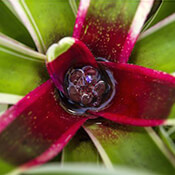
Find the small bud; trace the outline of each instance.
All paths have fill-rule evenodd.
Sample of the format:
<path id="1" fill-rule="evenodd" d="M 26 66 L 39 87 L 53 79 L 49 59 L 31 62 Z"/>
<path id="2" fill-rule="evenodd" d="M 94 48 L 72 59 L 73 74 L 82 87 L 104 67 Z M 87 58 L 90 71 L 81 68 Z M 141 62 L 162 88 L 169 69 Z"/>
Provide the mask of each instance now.
<path id="1" fill-rule="evenodd" d="M 81 97 L 81 101 L 83 105 L 87 105 L 91 103 L 93 99 L 93 96 L 92 96 L 88 94 L 83 94 L 82 99 Z"/>
<path id="2" fill-rule="evenodd" d="M 73 86 L 72 86 L 68 88 L 68 92 L 71 99 L 75 102 L 80 102 L 81 101 L 81 97 L 79 93 L 75 87 Z"/>
<path id="3" fill-rule="evenodd" d="M 81 70 L 74 70 L 71 74 L 69 78 L 70 82 L 73 82 L 71 83 L 76 84 L 81 77 L 82 79 L 83 73 Z"/>
<path id="4" fill-rule="evenodd" d="M 95 85 L 94 90 L 94 91 L 97 96 L 101 96 L 105 91 L 106 88 L 105 85 L 104 81 L 100 81 Z"/>
<path id="5" fill-rule="evenodd" d="M 83 68 L 84 72 L 86 78 L 85 78 L 87 82 L 87 83 L 92 84 L 96 83 L 98 80 L 98 71 L 94 68 L 90 66 L 87 66 Z"/>
<path id="6" fill-rule="evenodd" d="M 67 73 L 65 77 L 65 89 L 67 89 L 67 93 L 69 100 L 71 104 L 75 104 L 76 108 L 78 106 L 82 108 L 100 108 L 101 104 L 107 102 L 111 93 L 107 88 L 109 85 L 109 81 L 105 79 L 106 73 L 105 76 L 100 74 L 99 71 L 91 66 L 85 66 L 81 68 L 70 68 Z"/>

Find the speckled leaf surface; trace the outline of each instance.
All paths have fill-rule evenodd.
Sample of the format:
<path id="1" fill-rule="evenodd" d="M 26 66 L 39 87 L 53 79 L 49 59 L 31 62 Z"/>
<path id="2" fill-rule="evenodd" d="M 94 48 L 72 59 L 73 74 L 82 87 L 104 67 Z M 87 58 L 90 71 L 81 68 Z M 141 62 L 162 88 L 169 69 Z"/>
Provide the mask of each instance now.
<path id="1" fill-rule="evenodd" d="M 96 164 L 100 164 L 101 160 L 98 152 L 94 145 L 88 136 L 83 130 L 79 130 L 77 133 L 68 144 L 64 149 L 63 152 L 62 163 L 76 163 L 93 164 L 91 163 L 98 165 Z"/>
<path id="2" fill-rule="evenodd" d="M 11 2 L 19 14 L 21 11 L 25 14 L 20 16 L 23 22 L 27 27 L 37 45 L 39 51 L 42 52 L 46 52 L 47 48 L 53 43 L 59 41 L 62 37 L 66 36 L 70 36 L 72 35 L 73 27 L 75 21 L 75 17 L 69 3 L 69 0 L 42 0 L 38 1 L 34 0 L 19 0 L 14 2 L 13 0 Z"/>
<path id="3" fill-rule="evenodd" d="M 175 77 L 172 76 L 166 73 L 150 69 L 140 66 L 131 64 L 127 64 L 108 62 L 100 62 L 100 66 L 105 66 L 105 69 L 109 69 L 113 74 L 114 78 L 116 82 L 115 89 L 115 95 L 109 107 L 103 110 L 97 112 L 89 111 L 94 115 L 103 117 L 121 124 L 126 124 L 138 126 L 155 126 L 160 125 L 164 123 L 168 117 L 172 107 L 175 101 Z"/>
<path id="4" fill-rule="evenodd" d="M 143 33 L 140 37 L 140 38 L 136 44 L 134 51 L 130 59 L 132 63 L 150 68 L 163 71 L 174 75 L 175 69 L 175 29 L 174 31 L 175 25 L 175 14 L 173 14 L 160 22 Z M 175 118 L 175 107 L 174 105 L 169 116 L 169 118 Z"/>
<path id="5" fill-rule="evenodd" d="M 62 108 L 59 103 L 59 99 L 56 88 L 51 80 L 49 80 L 43 84 L 27 95 L 15 105 L 8 109 L 0 118 L 0 163 L 2 163 L 6 166 L 14 166 L 21 169 L 25 169 L 34 166 L 42 164 L 48 161 L 57 155 L 68 142 L 79 128 L 87 119 L 86 117 L 80 117 L 71 115 Z M 0 169 L 0 175 L 4 170 L 5 169 Z M 46 103 L 47 100 L 50 103 Z"/>
<path id="6" fill-rule="evenodd" d="M 113 165 L 125 165 L 136 168 L 145 169 L 163 174 L 173 174 L 175 170 L 171 164 L 175 165 L 175 161 L 167 151 L 162 151 L 143 128 L 130 127 L 118 125 L 111 122 L 104 122 L 99 120 L 99 122 L 90 124 L 85 126 L 86 130 L 98 149 L 105 164 L 109 167 L 113 167 Z M 38 116 L 28 113 L 28 107 L 26 111 L 26 117 L 20 116 L 5 129 L 0 136 L 0 142 L 4 142 L 0 146 L 0 167 L 3 166 L 3 169 L 0 168 L 0 174 L 3 174 L 21 163 L 31 160 L 27 166 L 43 163 L 52 157 L 56 155 L 57 152 L 61 150 L 60 145 L 52 146 L 53 150 L 46 149 L 59 137 L 58 126 L 60 130 L 64 125 L 59 126 L 60 122 L 58 118 L 54 118 L 52 111 L 55 104 L 50 101 L 46 104 L 43 96 L 41 96 L 41 105 L 38 105 L 34 113 L 43 110 Z M 11 0 L 13 5 L 17 2 L 20 6 L 27 18 L 29 23 L 26 26 L 30 23 L 35 34 L 32 36 L 40 52 L 46 52 L 49 45 L 67 35 L 71 36 L 74 22 L 74 15 L 72 11 L 68 0 Z M 0 79 L 0 94 L 2 89 L 2 93 L 11 93 L 20 95 L 24 95 L 48 79 L 44 62 L 44 56 L 38 54 L 25 48 L 24 50 L 17 46 L 13 47 L 14 43 L 10 41 L 7 46 L 1 43 L 0 48 L 0 63 L 3 69 L 0 69 L 0 75 L 5 78 L 1 81 Z M 65 149 L 63 162 L 98 162 L 98 158 L 96 150 L 90 141 L 82 140 L 77 135 L 69 144 Z M 133 5 L 130 0 L 119 1 L 117 8 L 124 10 L 119 15 L 123 14 L 126 19 L 125 27 L 131 24 L 128 18 L 133 18 L 135 14 L 133 9 L 137 9 L 138 3 L 142 1 L 136 1 L 136 6 Z M 33 174 L 82 174 L 95 174 L 96 172 L 85 169 L 81 170 L 77 168 L 69 171 L 66 168 L 62 171 L 41 171 Z M 67 127 L 69 124 L 69 120 L 66 115 L 61 113 L 62 109 L 57 105 L 56 111 L 62 116 L 60 120 L 64 119 Z M 118 54 L 123 58 L 127 57 L 130 53 L 134 43 L 131 43 L 130 49 Z M 53 123 L 48 122 L 46 114 L 49 111 L 51 111 L 50 117 L 53 118 Z M 64 143 L 70 139 L 70 135 L 64 135 Z M 124 174 L 125 171 L 109 172 L 110 175 L 120 173 Z M 53 91 L 52 87 L 49 87 L 50 98 L 52 99 Z M 96 174 L 107 174 L 102 168 Z M 173 70 L 172 64 L 171 60 L 167 70 Z M 45 150 L 48 150 L 45 155 L 37 156 Z M 125 174 L 137 174 L 136 172 L 128 171 Z M 125 47 L 129 47 L 127 37 Z M 105 51 L 103 55 L 96 55 L 107 57 Z M 126 2 L 126 6 L 122 6 L 122 2 Z M 175 55 L 172 51 L 167 55 Z M 2 118 L 2 124 L 7 123 Z M 170 40 L 170 45 L 175 44 Z M 109 12 L 108 8 L 104 14 Z M 172 27 L 167 31 L 172 31 Z M 18 7 L 15 7 L 18 13 Z M 157 44 L 160 44 L 161 38 Z M 27 29 L 32 33 L 30 28 Z M 151 38 L 148 43 L 152 42 Z M 8 146 L 9 152 L 6 151 Z M 173 32 L 171 36 L 175 36 Z M 106 16 L 110 19 L 111 16 Z M 48 132 L 53 133 L 48 135 Z M 113 50 L 114 54 L 115 56 L 115 50 Z M 111 61 L 111 54 L 109 58 Z M 29 101 L 28 96 L 26 100 Z M 171 39 L 170 35 L 168 38 Z"/>
<path id="7" fill-rule="evenodd" d="M 94 123 L 90 123 L 85 125 L 85 129 L 93 141 L 97 148 L 106 166 L 111 168 L 115 165 L 122 165 L 130 167 L 141 168 L 149 170 L 155 172 L 163 174 L 172 174 L 175 170 L 173 167 L 172 162 L 175 163 L 175 159 L 170 155 L 168 156 L 172 157 L 167 159 L 163 153 L 148 134 L 144 128 L 125 126 L 120 125 L 107 121 L 102 120 L 98 120 L 98 121 Z M 159 146 L 162 146 L 160 141 Z"/>
<path id="8" fill-rule="evenodd" d="M 30 35 L 27 30 L 19 20 L 14 15 L 8 8 L 4 3 L 3 1 L 0 1 L 0 32 L 21 42 L 33 48 L 35 47 L 34 43 Z"/>
<path id="9" fill-rule="evenodd" d="M 154 69 L 163 71 L 168 73 L 172 73 L 175 72 L 175 20 L 175 14 L 173 14 L 148 30 L 143 33 L 137 43 L 136 43 L 134 51 L 130 59 L 132 63 L 146 67 Z"/>
<path id="10" fill-rule="evenodd" d="M 11 94 L 24 95 L 38 86 L 47 80 L 49 76 L 48 77 L 47 71 L 45 65 L 45 56 L 36 52 L 25 46 L 20 44 L 13 40 L 9 38 L 2 35 L 0 35 L 0 89 L 0 93 L 6 93 Z"/>
<path id="11" fill-rule="evenodd" d="M 129 0 L 112 0 L 108 1 L 104 0 L 81 0 L 76 20 L 76 24 L 75 24 L 73 36 L 83 41 L 90 49 L 96 57 L 102 57 L 107 59 L 111 61 L 120 62 L 127 62 L 127 61 L 132 50 L 139 33 L 146 18 L 148 14 L 151 9 L 153 2 L 153 0 L 133 0 L 132 2 Z"/>

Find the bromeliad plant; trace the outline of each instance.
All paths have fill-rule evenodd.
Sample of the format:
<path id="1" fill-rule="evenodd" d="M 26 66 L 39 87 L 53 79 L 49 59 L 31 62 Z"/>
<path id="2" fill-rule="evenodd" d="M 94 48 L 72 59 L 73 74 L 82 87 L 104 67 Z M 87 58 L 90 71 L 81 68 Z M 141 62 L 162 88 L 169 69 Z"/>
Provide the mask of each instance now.
<path id="1" fill-rule="evenodd" d="M 43 76 L 47 77 L 45 70 L 40 61 L 44 56 L 20 44 L 14 44 L 14 41 L 2 34 L 0 40 L 2 47 L 1 51 L 13 55 L 15 48 L 17 53 L 15 57 L 21 56 L 24 59 L 34 59 L 35 63 L 27 62 L 33 71 L 31 74 L 18 64 L 9 63 L 12 70 L 11 74 L 19 70 L 17 81 L 22 82 L 30 88 L 22 87 L 22 83 L 15 82 L 11 82 L 10 74 L 8 75 L 10 80 L 2 80 L 0 91 L 6 93 L 10 91 L 17 94 L 24 95 L 27 91 L 31 92 L 14 105 L 7 110 L 0 118 L 0 160 L 4 165 L 19 166 L 21 170 L 47 162 L 60 152 L 83 124 L 90 119 L 97 119 L 96 121 L 102 121 L 98 117 L 101 117 L 123 125 L 127 128 L 125 125 L 143 126 L 155 126 L 164 124 L 169 116 L 175 101 L 175 77 L 169 74 L 174 69 L 173 65 L 168 72 L 162 63 L 161 71 L 150 69 L 154 67 L 154 59 L 158 60 L 156 64 L 167 61 L 156 55 L 152 55 L 145 51 L 137 52 L 138 45 L 131 58 L 131 62 L 136 64 L 127 63 L 140 32 L 153 6 L 154 0 L 142 0 L 138 1 L 122 0 L 112 0 L 108 1 L 100 0 L 82 0 L 80 3 L 72 38 L 68 35 L 73 18 L 68 5 L 70 4 L 75 7 L 74 1 L 69 1 L 54 0 L 52 3 L 45 0 L 38 1 L 18 0 L 10 0 L 5 2 L 11 9 L 18 19 L 22 20 L 32 36 L 38 51 L 44 54 L 47 50 L 46 65 L 50 78 L 44 83 L 39 78 Z M 100 135 L 113 135 L 115 130 L 117 134 L 116 124 L 108 122 L 108 127 L 113 126 L 113 131 L 103 133 L 102 130 L 106 125 L 103 119 L 100 128 L 96 127 L 95 132 L 91 124 L 84 128 L 92 139 Z M 175 25 L 175 14 L 172 15 L 149 30 L 142 34 L 142 38 L 152 35 L 162 27 L 165 31 L 169 25 Z M 26 38 L 19 38 L 8 29 L 6 34 L 27 44 L 33 47 L 33 42 L 28 38 L 28 33 L 23 29 Z M 1 65 L 2 69 L 6 58 L 1 56 Z M 51 20 L 45 21 L 47 14 L 52 15 Z M 174 162 L 174 158 L 171 154 L 166 153 L 170 159 Z M 172 173 L 174 169 L 171 165 L 167 165 Z M 148 44 L 152 44 L 153 40 L 148 38 Z M 58 17 L 54 8 L 59 8 Z M 153 64 L 146 65 L 145 60 L 149 63 L 150 59 Z M 43 84 L 32 91 L 33 88 L 42 83 Z M 111 138 L 105 141 L 111 143 Z M 98 148 L 97 141 L 93 141 Z M 37 11 L 36 8 L 41 8 L 41 11 Z M 25 55 L 28 52 L 31 58 Z M 49 11 L 51 6 L 54 11 Z M 23 71 L 27 76 L 23 77 Z M 139 66 L 143 64 L 147 67 Z M 133 126 L 131 130 L 135 131 Z M 67 28 L 66 32 L 62 31 Z M 167 51 L 164 49 L 163 54 Z M 10 47 L 8 43 L 12 43 Z"/>

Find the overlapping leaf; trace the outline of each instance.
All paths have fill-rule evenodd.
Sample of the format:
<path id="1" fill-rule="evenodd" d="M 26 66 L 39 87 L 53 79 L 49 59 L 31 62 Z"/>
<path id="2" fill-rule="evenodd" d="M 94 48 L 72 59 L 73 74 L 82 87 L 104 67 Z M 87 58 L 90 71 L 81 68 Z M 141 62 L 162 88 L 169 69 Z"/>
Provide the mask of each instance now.
<path id="1" fill-rule="evenodd" d="M 4 113 L 2 115 L 0 119 L 0 164 L 7 168 L 3 169 L 0 169 L 0 174 L 3 174 L 4 172 L 8 172 L 8 168 L 12 168 L 16 167 L 22 170 L 26 169 L 30 167 L 42 164 L 48 161 L 58 154 L 62 149 L 68 142 L 79 128 L 87 119 L 86 117 L 80 117 L 71 115 L 64 110 L 60 105 L 58 99 L 57 91 L 52 81 L 48 80 L 47 82 L 43 84 L 27 95 L 15 105 L 10 108 Z"/>
<path id="2" fill-rule="evenodd" d="M 0 73 L 0 78 L 1 76 L 0 85 L 0 93 L 4 93 L 20 95 L 24 95 L 26 94 L 44 82 L 48 79 L 48 75 L 45 66 L 45 56 L 36 52 L 25 46 L 3 35 L 0 35 L 0 66 L 1 64 Z"/>
<path id="3" fill-rule="evenodd" d="M 105 164 L 110 168 L 116 165 L 124 165 L 130 167 L 141 168 L 149 170 L 155 172 L 163 174 L 172 174 L 175 170 L 173 166 L 175 163 L 175 159 L 167 149 L 165 146 L 163 146 L 161 141 L 150 128 L 149 132 L 149 136 L 144 128 L 126 126 L 118 125 L 118 124 L 106 121 L 101 121 L 99 120 L 95 123 L 85 124 L 85 129 L 93 141 L 97 148 Z"/>
<path id="4" fill-rule="evenodd" d="M 3 1 L 0 1 L 0 32 L 21 42 L 28 45 L 29 46 L 34 48 L 35 47 L 34 42 L 33 42 L 31 37 L 27 30 L 23 25 L 17 18 L 17 17 L 12 14 L 11 12 L 6 6 Z"/>
<path id="5" fill-rule="evenodd" d="M 175 37 L 174 39 L 175 33 L 175 29 L 174 31 L 175 25 L 175 14 L 172 14 L 172 15 L 165 19 L 160 22 L 146 31 L 142 34 L 141 35 L 138 41 L 135 46 L 134 52 L 133 52 L 130 60 L 131 62 L 132 63 L 150 68 L 166 72 L 172 74 L 175 72 L 175 48 L 174 50 L 175 42 Z M 175 107 L 174 105 L 169 116 L 169 118 L 174 118 L 175 116 Z"/>
<path id="6" fill-rule="evenodd" d="M 168 126 L 164 127 L 162 126 L 160 127 L 159 128 L 159 133 L 161 137 L 167 146 L 172 152 L 175 156 L 175 126 Z"/>
<path id="7" fill-rule="evenodd" d="M 85 132 L 82 131 L 84 130 L 80 130 L 75 136 L 68 144 L 64 149 L 63 152 L 62 162 L 65 164 L 66 163 L 84 163 L 88 164 L 93 163 L 97 165 L 100 164 L 101 160 L 97 151 L 97 150 L 93 144 L 90 139 Z"/>
<path id="8" fill-rule="evenodd" d="M 114 124 L 106 125 L 104 122 L 102 126 L 101 123 L 93 124 L 86 126 L 86 129 L 93 141 L 98 141 L 96 145 L 106 165 L 110 167 L 114 164 L 118 164 L 143 168 L 162 173 L 167 173 L 171 174 L 175 171 L 171 163 L 174 164 L 174 157 L 173 159 L 164 147 L 163 150 L 159 150 L 158 147 L 148 135 L 143 128 L 138 128 L 125 126 L 121 126 Z M 66 35 L 71 35 L 74 16 L 70 9 L 68 1 L 52 1 L 44 0 L 41 4 L 41 1 L 30 0 L 19 0 L 18 4 L 23 11 L 32 27 L 35 34 L 32 35 L 38 48 L 41 52 L 45 52 L 48 46 L 62 37 Z M 3 92 L 8 93 L 24 94 L 32 89 L 43 81 L 39 81 L 41 75 L 39 71 L 44 63 L 36 60 L 37 56 L 32 56 L 35 61 L 28 60 L 24 62 L 17 57 L 31 57 L 30 53 L 26 55 L 8 47 L 1 47 L 2 53 L 2 57 L 7 57 L 9 61 L 4 64 L 5 60 L 1 60 L 6 67 L 2 73 L 3 77 L 7 67 L 12 76 L 9 82 L 12 85 L 8 87 L 4 84 L 7 78 L 3 80 Z M 160 61 L 162 65 L 160 66 L 158 65 L 156 69 L 161 70 L 168 69 L 165 71 L 172 73 L 173 68 L 170 64 L 166 67 L 161 66 L 165 63 L 162 60 L 167 59 L 165 55 Z M 157 40 L 158 34 L 150 37 L 143 45 L 148 42 L 154 44 L 148 47 L 148 50 L 151 50 L 155 44 L 152 40 Z M 161 49 L 168 51 L 168 55 L 175 53 L 168 46 Z M 15 74 L 12 70 L 14 70 L 14 61 L 10 62 L 10 60 L 16 60 L 16 64 L 15 67 L 19 67 Z M 171 46 L 175 43 L 171 39 L 174 34 L 173 32 L 171 36 L 168 32 Z M 163 45 L 167 40 L 160 38 L 156 43 L 157 45 L 163 41 Z M 133 63 L 150 67 L 145 63 L 138 63 L 139 61 Z M 57 173 L 69 173 L 73 171 L 72 168 L 70 172 L 65 171 L 61 171 Z M 22 63 L 25 67 L 27 63 L 27 67 L 22 69 L 19 65 Z M 27 77 L 24 85 L 22 82 L 24 76 Z M 79 174 L 90 174 L 82 170 Z M 136 57 L 140 59 L 139 53 L 144 53 L 142 52 L 137 52 Z M 159 45 L 156 50 L 160 52 L 160 49 L 161 45 Z M 164 37 L 166 32 L 163 32 L 158 35 L 160 36 L 163 34 Z M 4 161 L 0 160 L 0 164 L 3 166 Z M 174 31 L 171 27 L 166 31 Z M 51 171 L 43 171 L 50 174 L 53 172 Z M 18 75 L 24 73 L 25 75 L 21 77 Z M 37 174 L 43 174 L 42 170 Z M 33 82 L 31 87 L 29 82 Z M 8 165 L 9 170 L 12 165 Z M 77 169 L 74 174 L 78 174 Z M 77 144 L 73 140 L 73 144 Z M 104 172 L 100 171 L 100 175 Z M 153 54 L 153 53 L 150 53 L 150 57 Z M 15 82 L 20 82 L 15 85 Z M 158 64 L 159 64 L 159 60 L 157 58 Z M 16 80 L 14 76 L 18 77 Z M 129 5 L 129 2 L 125 5 Z M 161 54 L 157 55 L 161 57 Z M 36 76 L 38 80 L 35 80 Z M 147 59 L 148 54 L 145 58 Z M 84 154 L 83 156 L 82 155 L 84 161 Z M 129 174 L 131 174 L 130 170 Z M 31 33 L 30 29 L 28 28 Z"/>
<path id="9" fill-rule="evenodd" d="M 157 10 L 156 12 L 155 10 L 155 15 L 154 13 L 151 19 L 150 19 L 146 25 L 146 29 L 147 29 L 153 26 L 159 22 L 160 21 L 169 16 L 175 12 L 175 0 L 160 0 L 160 2 L 159 1 L 155 1 L 155 3 L 160 4 L 158 3 L 162 2 L 161 3 Z"/>
<path id="10" fill-rule="evenodd" d="M 48 47 L 53 43 L 59 41 L 62 37 L 67 36 L 71 36 L 72 34 L 75 17 L 69 4 L 69 0 L 44 0 L 40 1 L 32 0 L 16 0 L 18 1 L 8 0 L 11 2 L 17 13 L 21 14 L 23 15 L 18 15 L 22 18 L 21 19 L 29 31 L 34 40 L 37 47 L 40 52 L 46 52 Z"/>
<path id="11" fill-rule="evenodd" d="M 141 175 L 139 174 L 145 175 L 150 174 L 148 175 L 152 175 L 156 174 L 148 171 L 143 171 L 145 170 L 140 171 L 136 169 L 132 169 L 125 167 L 116 167 L 115 169 L 111 170 L 109 170 L 105 168 L 102 166 L 98 168 L 99 167 L 93 166 L 87 166 L 85 163 L 84 166 L 76 165 L 70 165 L 68 164 L 64 166 L 60 166 L 56 164 L 48 164 L 42 167 L 34 169 L 24 173 L 24 175 L 62 175 L 122 175 Z"/>
<path id="12" fill-rule="evenodd" d="M 171 73 L 175 72 L 175 48 L 174 50 L 175 42 L 175 29 L 174 31 L 175 25 L 175 14 L 173 14 L 148 30 L 143 33 L 140 37 L 135 46 L 134 52 L 132 53 L 131 62 L 135 64 L 143 66 L 162 71 L 169 73 Z"/>

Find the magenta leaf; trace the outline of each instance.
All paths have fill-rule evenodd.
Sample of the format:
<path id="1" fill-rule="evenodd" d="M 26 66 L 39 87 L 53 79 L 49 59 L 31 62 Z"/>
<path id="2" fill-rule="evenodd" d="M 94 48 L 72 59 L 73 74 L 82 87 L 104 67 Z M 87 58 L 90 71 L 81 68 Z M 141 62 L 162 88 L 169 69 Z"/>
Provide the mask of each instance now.
<path id="1" fill-rule="evenodd" d="M 167 118 L 172 106 L 175 101 L 175 78 L 168 74 L 150 69 L 139 66 L 127 64 L 119 64 L 107 62 L 100 63 L 106 66 L 113 72 L 116 83 L 116 94 L 111 105 L 106 109 L 99 112 L 90 112 L 93 114 L 109 119 L 118 123 L 135 125 L 142 126 L 154 126 L 162 124 L 166 118 Z"/>
<path id="2" fill-rule="evenodd" d="M 81 40 L 89 47 L 93 54 L 97 57 L 102 57 L 112 61 L 123 63 L 127 62 L 135 43 L 138 36 L 150 10 L 153 4 L 153 0 L 131 0 L 125 0 L 124 3 L 119 0 L 112 0 L 108 1 L 104 0 L 81 0 L 79 9 L 74 30 L 73 36 Z"/>
<path id="3" fill-rule="evenodd" d="M 27 95 L 20 101 L 15 105 L 7 110 L 0 118 L 0 159 L 7 163 L 12 165 L 19 166 L 23 169 L 44 163 L 52 158 L 57 155 L 72 137 L 79 128 L 88 118 L 81 116 L 74 116 L 70 114 L 63 110 L 59 103 L 59 98 L 57 95 L 57 90 L 53 84 L 52 80 L 48 80 L 48 81 Z"/>
<path id="4" fill-rule="evenodd" d="M 92 67 L 97 67 L 97 65 L 96 61 L 94 57 L 87 47 L 80 41 L 74 38 L 69 37 L 61 39 L 58 44 L 54 44 L 48 49 L 47 56 L 47 65 L 48 71 L 52 79 L 59 90 L 63 91 L 64 77 L 69 68 L 74 67 L 89 65 L 94 66 Z"/>

